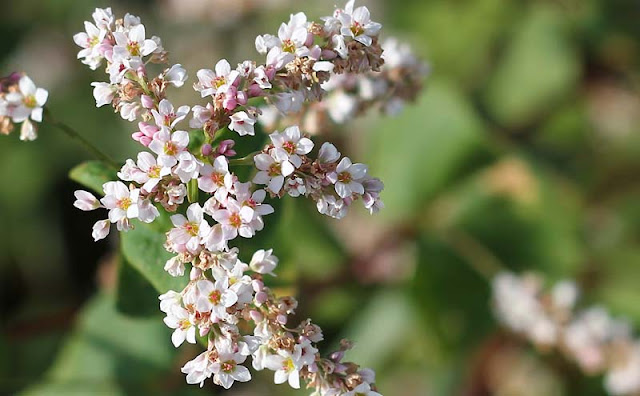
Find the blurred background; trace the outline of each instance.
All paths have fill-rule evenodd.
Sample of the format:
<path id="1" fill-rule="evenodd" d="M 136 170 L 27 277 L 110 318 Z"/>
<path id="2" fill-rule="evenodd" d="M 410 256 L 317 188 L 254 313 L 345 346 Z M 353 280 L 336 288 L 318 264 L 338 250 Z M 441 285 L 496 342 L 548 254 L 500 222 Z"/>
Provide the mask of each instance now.
<path id="1" fill-rule="evenodd" d="M 586 304 L 597 302 L 640 326 L 640 1 L 633 0 L 360 0 L 370 8 L 374 19 L 384 23 L 383 36 L 394 35 L 408 42 L 433 68 L 422 96 L 395 118 L 382 118 L 373 113 L 324 138 L 335 142 L 342 152 L 370 165 L 371 173 L 385 181 L 385 210 L 373 218 L 358 207 L 340 223 L 317 214 L 313 201 L 285 199 L 282 218 L 262 231 L 282 261 L 279 281 L 300 299 L 299 317 L 312 317 L 325 331 L 327 352 L 346 336 L 357 343 L 348 358 L 377 371 L 379 392 L 388 395 L 605 395 L 600 377 L 586 377 L 556 354 L 538 351 L 501 330 L 491 313 L 488 272 L 495 267 L 538 271 L 551 280 L 574 278 L 583 286 Z M 20 143 L 16 132 L 0 141 L 0 394 L 42 395 L 209 394 L 248 395 L 303 395 L 309 392 L 273 385 L 270 373 L 258 373 L 255 380 L 226 392 L 207 381 L 203 389 L 186 385 L 179 368 L 198 353 L 198 345 L 173 349 L 152 289 L 141 281 L 134 310 L 117 302 L 117 234 L 97 244 L 91 240 L 91 227 L 101 214 L 80 212 L 72 206 L 77 185 L 66 177 L 71 167 L 91 157 L 61 132 L 43 125 L 35 143 Z M 197 94 L 188 88 L 199 68 L 211 68 L 220 57 L 235 62 L 257 57 L 253 44 L 256 34 L 273 33 L 290 12 L 304 11 L 312 20 L 331 13 L 335 1 L 249 0 L 182 0 L 134 1 L 22 0 L 2 3 L 0 17 L 0 74 L 23 70 L 50 93 L 48 108 L 118 160 L 134 156 L 138 149 L 129 136 L 135 128 L 107 108 L 95 109 L 90 83 L 107 79 L 101 71 L 92 72 L 78 61 L 72 37 L 95 8 L 111 6 L 117 16 L 128 12 L 141 16 L 149 35 L 160 35 L 173 63 L 183 63 L 191 76 L 185 89 L 172 91 L 172 103 L 197 103 Z"/>

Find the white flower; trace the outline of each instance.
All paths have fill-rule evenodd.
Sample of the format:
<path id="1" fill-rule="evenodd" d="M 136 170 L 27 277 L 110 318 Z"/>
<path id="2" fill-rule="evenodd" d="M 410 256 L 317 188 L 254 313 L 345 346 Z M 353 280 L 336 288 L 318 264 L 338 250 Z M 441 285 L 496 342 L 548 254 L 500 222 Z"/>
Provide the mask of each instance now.
<path id="1" fill-rule="evenodd" d="M 276 150 L 273 155 L 278 155 L 277 159 L 271 155 L 263 153 L 257 154 L 254 158 L 255 165 L 259 170 L 252 181 L 257 184 L 267 185 L 268 190 L 275 194 L 279 193 L 283 186 L 285 177 L 286 177 L 293 173 L 295 169 L 294 165 L 288 160 L 288 156 L 281 156 Z"/>
<path id="2" fill-rule="evenodd" d="M 177 155 L 186 150 L 189 140 L 189 134 L 185 131 L 175 131 L 172 135 L 167 128 L 163 128 L 155 134 L 153 141 L 149 144 L 149 148 L 155 153 L 158 154 L 158 164 L 162 166 L 172 167 L 178 163 Z"/>
<path id="3" fill-rule="evenodd" d="M 164 99 L 159 102 L 158 109 L 159 110 L 151 109 L 151 112 L 154 118 L 156 124 L 160 127 L 173 127 L 182 120 L 189 114 L 190 107 L 186 105 L 179 107 L 177 111 L 174 110 L 174 106 L 166 99 Z"/>
<path id="4" fill-rule="evenodd" d="M 103 185 L 103 189 L 105 194 L 101 201 L 105 208 L 109 209 L 109 219 L 113 224 L 125 218 L 133 219 L 138 217 L 138 207 L 139 189 L 135 189 L 129 190 L 124 183 L 118 181 L 116 182 L 108 182 Z"/>
<path id="5" fill-rule="evenodd" d="M 215 65 L 215 72 L 209 69 L 201 69 L 197 72 L 198 82 L 194 85 L 194 89 L 200 92 L 202 97 L 209 96 L 209 95 L 214 96 L 218 93 L 224 93 L 235 83 L 239 76 L 238 70 L 231 70 L 230 64 L 226 59 L 222 59 Z"/>
<path id="6" fill-rule="evenodd" d="M 111 104 L 117 89 L 115 85 L 110 84 L 102 82 L 92 82 L 90 85 L 94 87 L 93 91 L 93 95 L 96 101 L 96 107 L 100 107 L 104 105 Z"/>
<path id="7" fill-rule="evenodd" d="M 278 263 L 278 258 L 272 254 L 273 250 L 271 249 L 265 251 L 264 249 L 260 249 L 254 253 L 251 260 L 249 265 L 252 270 L 259 273 L 264 274 L 272 274 Z"/>
<path id="8" fill-rule="evenodd" d="M 74 192 L 74 196 L 76 197 L 76 201 L 74 202 L 74 206 L 84 211 L 90 211 L 98 208 L 102 206 L 97 198 L 92 194 L 83 190 L 79 190 Z"/>
<path id="9" fill-rule="evenodd" d="M 109 234 L 110 228 L 110 224 L 109 220 L 100 220 L 94 224 L 92 231 L 92 236 L 95 242 L 96 241 L 103 239 Z"/>
<path id="10" fill-rule="evenodd" d="M 97 69 L 103 58 L 98 49 L 98 47 L 102 42 L 106 36 L 107 30 L 98 27 L 91 22 L 85 21 L 84 24 L 85 28 L 85 32 L 81 32 L 74 35 L 73 38 L 74 42 L 83 49 L 78 53 L 77 58 L 82 59 L 82 63 L 88 65 L 93 70 Z"/>
<path id="11" fill-rule="evenodd" d="M 169 313 L 172 309 L 173 306 L 179 306 L 181 299 L 181 294 L 173 290 L 169 290 L 169 291 L 159 296 L 160 304 L 160 310 L 165 313 Z"/>
<path id="12" fill-rule="evenodd" d="M 210 226 L 204 218 L 202 209 L 198 203 L 192 203 L 187 210 L 187 218 L 184 215 L 178 214 L 171 216 L 171 220 L 175 228 L 171 229 L 168 234 L 168 239 L 169 243 L 179 245 L 185 245 L 188 250 L 193 253 L 197 252 L 200 246 L 202 239 L 207 236 L 210 230 Z"/>
<path id="13" fill-rule="evenodd" d="M 318 154 L 318 159 L 321 163 L 326 164 L 333 163 L 337 162 L 341 155 L 341 154 L 334 145 L 326 141 L 321 147 Z"/>
<path id="14" fill-rule="evenodd" d="M 182 66 L 181 64 L 176 64 L 164 72 L 164 81 L 178 88 L 183 86 L 186 81 L 188 77 L 186 70 Z"/>
<path id="15" fill-rule="evenodd" d="M 281 133 L 275 132 L 270 134 L 270 138 L 276 149 L 284 151 L 284 153 L 280 153 L 281 158 L 282 157 L 288 156 L 288 161 L 292 163 L 297 168 L 301 166 L 302 162 L 300 155 L 307 155 L 313 148 L 314 144 L 310 139 L 301 136 L 300 130 L 298 126 L 292 126 L 287 128 Z"/>
<path id="16" fill-rule="evenodd" d="M 180 258 L 180 256 L 175 256 L 165 262 L 164 270 L 168 272 L 171 276 L 175 277 L 179 277 L 184 275 L 185 268 L 184 263 Z"/>
<path id="17" fill-rule="evenodd" d="M 107 7 L 106 9 L 96 8 L 92 14 L 92 18 L 93 18 L 96 26 L 101 29 L 107 30 L 111 30 L 114 19 L 111 8 Z"/>
<path id="18" fill-rule="evenodd" d="M 351 37 L 360 42 L 366 46 L 370 46 L 372 42 L 372 37 L 376 36 L 381 29 L 382 25 L 376 22 L 371 21 L 370 17 L 370 13 L 367 7 L 362 6 L 353 10 L 354 4 L 354 0 L 350 0 L 345 7 L 344 12 L 340 13 L 338 17 L 342 25 L 340 32 L 343 36 Z"/>
<path id="19" fill-rule="evenodd" d="M 114 32 L 113 34 L 116 42 L 116 46 L 114 46 L 114 54 L 120 52 L 127 55 L 129 57 L 143 57 L 148 55 L 155 51 L 158 46 L 154 40 L 145 38 L 145 28 L 143 24 L 138 24 L 130 28 L 128 32 Z"/>
<path id="20" fill-rule="evenodd" d="M 282 23 L 278 31 L 279 44 L 283 52 L 295 53 L 300 49 L 304 47 L 308 37 L 307 24 L 307 18 L 305 14 L 301 12 L 291 15 L 288 23 Z"/>
<path id="21" fill-rule="evenodd" d="M 205 164 L 200 170 L 200 176 L 198 179 L 198 186 L 202 191 L 210 193 L 215 193 L 215 199 L 219 202 L 225 202 L 228 194 L 233 186 L 233 175 L 229 172 L 227 159 L 223 156 L 218 156 L 214 161 L 213 165 Z"/>
<path id="22" fill-rule="evenodd" d="M 233 290 L 229 289 L 229 282 L 228 278 L 224 277 L 213 282 L 208 280 L 200 280 L 195 284 L 198 291 L 198 297 L 196 301 L 196 309 L 200 312 L 212 312 L 213 315 L 221 319 L 225 319 L 228 315 L 225 310 L 238 302 L 238 297 Z"/>
<path id="23" fill-rule="evenodd" d="M 245 238 L 251 238 L 255 233 L 255 231 L 251 224 L 254 213 L 253 209 L 247 206 L 241 206 L 234 198 L 229 198 L 226 203 L 226 209 L 216 210 L 212 216 L 216 221 L 222 225 L 222 229 L 225 240 L 231 240 L 237 237 L 238 234 Z"/>
<path id="24" fill-rule="evenodd" d="M 200 161 L 192 154 L 188 151 L 181 151 L 176 157 L 178 161 L 178 165 L 173 169 L 173 173 L 178 176 L 183 183 L 188 183 L 189 181 L 198 177 L 200 169 L 204 164 Z"/>
<path id="25" fill-rule="evenodd" d="M 254 129 L 254 124 L 256 123 L 256 119 L 248 114 L 244 111 L 239 111 L 230 116 L 231 121 L 229 125 L 229 129 L 236 132 L 241 136 L 249 135 L 253 136 L 255 134 Z"/>
<path id="26" fill-rule="evenodd" d="M 200 384 L 200 388 L 204 385 L 204 381 L 213 375 L 213 364 L 214 362 L 211 357 L 211 351 L 205 351 L 197 356 L 196 358 L 186 363 L 181 369 L 181 373 L 187 374 L 186 381 L 189 384 Z"/>
<path id="27" fill-rule="evenodd" d="M 47 100 L 49 92 L 42 88 L 37 88 L 33 82 L 28 76 L 23 75 L 18 82 L 19 92 L 8 92 L 0 102 L 5 102 L 0 105 L 2 115 L 10 116 L 15 124 L 25 121 L 29 118 L 34 121 L 38 122 L 42 121 L 43 107 Z"/>
<path id="28" fill-rule="evenodd" d="M 185 340 L 192 344 L 196 344 L 196 328 L 188 312 L 182 306 L 174 305 L 171 310 L 164 319 L 165 324 L 170 328 L 175 329 L 171 337 L 172 342 L 175 347 L 179 347 Z"/>
<path id="29" fill-rule="evenodd" d="M 218 352 L 218 359 L 212 366 L 214 374 L 214 383 L 220 385 L 226 389 L 228 389 L 233 385 L 234 381 L 243 382 L 247 382 L 251 380 L 251 376 L 249 370 L 240 364 L 246 360 L 246 356 L 235 351 L 231 341 L 225 340 L 224 342 L 216 341 L 216 348 Z"/>
<path id="30" fill-rule="evenodd" d="M 24 120 L 21 126 L 20 135 L 20 140 L 25 141 L 32 141 L 36 139 L 37 137 L 37 130 L 34 124 L 28 119 Z"/>
<path id="31" fill-rule="evenodd" d="M 303 365 L 300 359 L 302 350 L 296 345 L 293 354 L 285 350 L 278 350 L 278 355 L 269 355 L 266 360 L 266 367 L 275 372 L 274 377 L 274 382 L 277 384 L 288 382 L 291 387 L 295 389 L 300 389 L 300 382 L 299 375 Z"/>
<path id="32" fill-rule="evenodd" d="M 352 164 L 351 160 L 347 157 L 345 157 L 339 162 L 336 171 L 327 176 L 331 182 L 335 183 L 335 191 L 341 198 L 345 198 L 349 197 L 353 194 L 364 195 L 364 188 L 361 182 L 362 182 L 367 173 L 367 166 L 363 164 Z"/>

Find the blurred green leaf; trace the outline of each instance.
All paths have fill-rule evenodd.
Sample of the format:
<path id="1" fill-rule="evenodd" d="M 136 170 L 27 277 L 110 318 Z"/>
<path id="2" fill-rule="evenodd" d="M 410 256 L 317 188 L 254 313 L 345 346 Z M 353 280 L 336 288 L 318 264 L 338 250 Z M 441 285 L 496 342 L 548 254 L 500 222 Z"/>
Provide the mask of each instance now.
<path id="1" fill-rule="evenodd" d="M 570 42 L 566 23 L 562 13 L 557 6 L 543 3 L 532 3 L 526 19 L 520 26 L 510 44 L 504 57 L 489 82 L 485 96 L 486 104 L 493 115 L 502 123 L 509 126 L 521 126 L 532 121 L 534 117 L 552 109 L 564 100 L 568 99 L 580 73 L 580 68 L 574 48 Z"/>
<path id="2" fill-rule="evenodd" d="M 127 262 L 139 272 L 143 277 L 147 279 L 158 292 L 163 293 L 169 290 L 181 291 L 187 283 L 186 275 L 182 277 L 172 277 L 164 270 L 164 266 L 167 260 L 173 255 L 165 250 L 164 245 L 166 238 L 165 234 L 153 228 L 149 225 L 137 222 L 134 230 L 121 233 L 121 247 L 122 253 Z"/>
<path id="3" fill-rule="evenodd" d="M 120 254 L 118 266 L 118 272 L 116 296 L 116 308 L 122 313 L 133 316 L 142 316 L 159 315 L 159 309 L 158 292 L 142 274 L 135 268 Z M 169 273 L 165 273 L 165 276 L 169 277 Z"/>
<path id="4" fill-rule="evenodd" d="M 100 161 L 88 161 L 76 166 L 70 171 L 69 176 L 71 179 L 88 188 L 92 189 L 95 193 L 103 194 L 102 185 L 107 182 L 117 180 L 116 173 L 117 171 L 110 166 Z"/>

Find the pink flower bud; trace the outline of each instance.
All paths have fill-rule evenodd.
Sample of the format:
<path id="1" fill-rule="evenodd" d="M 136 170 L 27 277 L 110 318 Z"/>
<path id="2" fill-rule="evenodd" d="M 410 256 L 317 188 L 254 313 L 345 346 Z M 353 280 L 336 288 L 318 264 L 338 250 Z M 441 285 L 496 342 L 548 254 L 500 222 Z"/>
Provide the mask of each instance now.
<path id="1" fill-rule="evenodd" d="M 277 322 L 281 324 L 282 325 L 286 325 L 287 321 L 287 316 L 283 314 L 279 314 L 276 318 Z"/>
<path id="2" fill-rule="evenodd" d="M 249 97 L 260 97 L 264 95 L 264 91 L 256 84 L 255 83 L 250 85 L 247 91 Z"/>
<path id="3" fill-rule="evenodd" d="M 237 102 L 241 105 L 246 105 L 248 100 L 247 93 L 243 91 L 239 91 L 236 96 Z"/>
<path id="4" fill-rule="evenodd" d="M 251 310 L 249 313 L 249 315 L 254 322 L 260 322 L 264 319 L 263 315 L 259 312 L 255 310 Z"/>
<path id="5" fill-rule="evenodd" d="M 340 362 L 344 357 L 344 351 L 338 351 L 334 352 L 330 355 L 331 359 L 337 362 Z"/>
<path id="6" fill-rule="evenodd" d="M 274 79 L 276 74 L 276 69 L 272 66 L 268 66 L 266 70 L 266 74 L 270 81 Z"/>
<path id="7" fill-rule="evenodd" d="M 257 305 L 261 305 L 265 303 L 268 299 L 268 294 L 263 291 L 261 292 L 256 293 L 255 297 L 255 301 Z"/>
<path id="8" fill-rule="evenodd" d="M 152 109 L 154 106 L 154 102 L 152 98 L 150 96 L 143 94 L 141 97 L 141 103 L 144 108 L 148 109 Z"/>
<path id="9" fill-rule="evenodd" d="M 201 151 L 202 155 L 207 156 L 211 155 L 213 149 L 211 145 L 212 144 L 205 144 L 201 147 Z"/>
<path id="10" fill-rule="evenodd" d="M 265 284 L 261 281 L 256 279 L 252 281 L 252 285 L 253 289 L 255 292 L 259 292 L 263 291 L 264 285 Z"/>

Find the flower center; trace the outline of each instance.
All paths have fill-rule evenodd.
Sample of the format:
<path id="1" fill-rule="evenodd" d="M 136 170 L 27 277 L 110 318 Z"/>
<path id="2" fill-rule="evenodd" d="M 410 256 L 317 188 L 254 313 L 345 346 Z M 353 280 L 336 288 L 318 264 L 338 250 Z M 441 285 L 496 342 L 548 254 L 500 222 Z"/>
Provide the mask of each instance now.
<path id="1" fill-rule="evenodd" d="M 191 326 L 191 324 L 189 320 L 188 319 L 184 319 L 180 321 L 179 324 L 181 330 L 186 330 L 190 328 Z"/>
<path id="2" fill-rule="evenodd" d="M 296 369 L 295 368 L 292 358 L 287 358 L 283 363 L 282 369 L 286 371 L 286 372 L 290 372 Z"/>
<path id="3" fill-rule="evenodd" d="M 271 177 L 277 176 L 281 174 L 281 164 L 277 162 L 273 162 L 269 167 L 269 176 L 273 176 Z"/>
<path id="4" fill-rule="evenodd" d="M 216 290 L 215 290 L 211 292 L 209 296 L 209 299 L 212 304 L 217 305 L 220 303 L 221 299 L 221 295 L 220 291 Z"/>
<path id="5" fill-rule="evenodd" d="M 360 23 L 358 22 L 353 22 L 353 23 L 350 29 L 354 36 L 358 36 L 364 33 L 364 29 Z"/>
<path id="6" fill-rule="evenodd" d="M 198 235 L 199 229 L 199 225 L 195 223 L 189 222 L 187 223 L 186 223 L 184 227 L 188 234 L 192 236 L 193 237 Z"/>
<path id="7" fill-rule="evenodd" d="M 341 172 L 338 176 L 338 181 L 342 182 L 343 183 L 348 183 L 352 181 L 352 177 L 350 173 L 345 171 L 346 172 Z"/>
<path id="8" fill-rule="evenodd" d="M 282 46 L 282 50 L 285 52 L 294 53 L 295 51 L 295 44 L 289 39 L 287 39 L 283 41 Z"/>
<path id="9" fill-rule="evenodd" d="M 229 218 L 229 222 L 233 227 L 238 228 L 241 226 L 242 222 L 242 221 L 238 213 L 233 213 Z"/>
<path id="10" fill-rule="evenodd" d="M 216 87 L 216 88 L 220 88 L 222 86 L 226 84 L 226 78 L 223 76 L 218 76 L 212 81 L 212 85 Z"/>
<path id="11" fill-rule="evenodd" d="M 93 47 L 99 43 L 99 39 L 98 36 L 94 36 L 87 39 L 87 43 L 89 47 Z"/>
<path id="12" fill-rule="evenodd" d="M 177 154 L 178 150 L 177 146 L 173 142 L 169 141 L 170 142 L 166 142 L 164 148 L 164 152 L 166 155 L 173 156 Z"/>
<path id="13" fill-rule="evenodd" d="M 232 360 L 231 361 L 227 361 L 221 364 L 221 366 L 220 366 L 222 371 L 228 374 L 234 371 L 236 364 L 236 362 Z"/>
<path id="14" fill-rule="evenodd" d="M 296 149 L 296 144 L 290 141 L 285 141 L 282 146 L 284 150 L 288 152 L 290 155 L 294 153 Z"/>
<path id="15" fill-rule="evenodd" d="M 213 172 L 210 177 L 213 183 L 219 186 L 223 186 L 224 184 L 224 176 L 222 173 L 214 172 Z"/>
<path id="16" fill-rule="evenodd" d="M 128 52 L 133 56 L 139 56 L 140 54 L 140 46 L 138 42 L 132 41 L 128 43 L 127 48 Z"/>
<path id="17" fill-rule="evenodd" d="M 148 173 L 147 171 L 147 175 L 151 178 L 159 178 L 161 169 L 160 166 L 156 165 L 151 167 L 150 166 Z"/>
<path id="18" fill-rule="evenodd" d="M 30 108 L 35 108 L 37 105 L 36 99 L 34 95 L 27 95 L 23 100 L 24 105 Z"/>
<path id="19" fill-rule="evenodd" d="M 132 202 L 130 198 L 128 197 L 127 197 L 117 201 L 117 206 L 121 209 L 126 210 L 131 206 Z"/>

